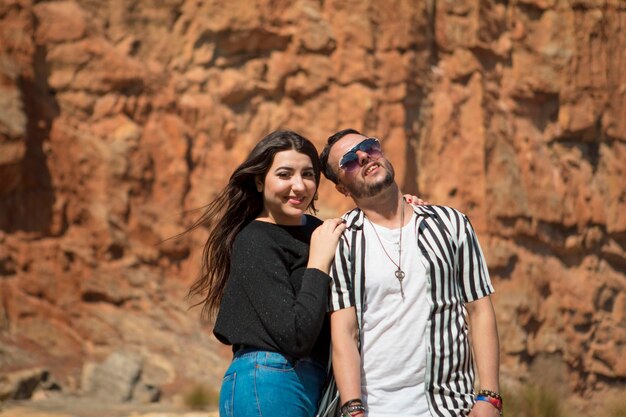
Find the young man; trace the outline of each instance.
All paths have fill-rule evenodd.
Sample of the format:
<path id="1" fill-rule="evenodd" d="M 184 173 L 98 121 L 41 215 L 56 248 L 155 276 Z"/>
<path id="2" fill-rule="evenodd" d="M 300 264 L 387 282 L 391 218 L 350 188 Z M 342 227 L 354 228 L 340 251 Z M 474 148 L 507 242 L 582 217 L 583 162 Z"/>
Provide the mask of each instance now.
<path id="1" fill-rule="evenodd" d="M 363 414 L 373 417 L 409 416 L 420 417 L 494 417 L 500 415 L 502 400 L 499 394 L 499 347 L 494 310 L 489 296 L 493 291 L 484 259 L 472 226 L 466 216 L 452 208 L 440 206 L 414 206 L 405 202 L 395 180 L 393 167 L 383 154 L 378 139 L 367 137 L 352 129 L 345 129 L 331 136 L 320 156 L 324 175 L 335 183 L 339 192 L 353 199 L 358 207 L 343 216 L 348 226 L 339 244 L 332 270 L 331 321 L 333 368 L 341 399 L 343 415 L 357 416 Z M 476 362 L 481 390 L 474 392 L 473 355 Z M 469 311 L 469 331 L 466 316 Z"/>

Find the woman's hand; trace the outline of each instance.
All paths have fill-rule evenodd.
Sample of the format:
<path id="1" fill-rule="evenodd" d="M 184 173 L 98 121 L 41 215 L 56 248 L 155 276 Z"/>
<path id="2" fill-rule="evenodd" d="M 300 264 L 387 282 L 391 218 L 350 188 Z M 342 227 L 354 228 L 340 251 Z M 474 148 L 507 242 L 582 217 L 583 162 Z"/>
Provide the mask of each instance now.
<path id="1" fill-rule="evenodd" d="M 335 255 L 336 248 L 340 237 L 346 227 L 344 221 L 340 218 L 333 218 L 325 221 L 314 231 L 311 237 L 309 259 L 307 267 L 319 269 L 323 272 L 328 273 Z"/>
<path id="2" fill-rule="evenodd" d="M 420 206 L 423 205 L 430 205 L 430 203 L 424 200 L 423 200 L 416 196 L 408 194 L 406 194 L 402 197 L 410 204 L 412 204 Z"/>

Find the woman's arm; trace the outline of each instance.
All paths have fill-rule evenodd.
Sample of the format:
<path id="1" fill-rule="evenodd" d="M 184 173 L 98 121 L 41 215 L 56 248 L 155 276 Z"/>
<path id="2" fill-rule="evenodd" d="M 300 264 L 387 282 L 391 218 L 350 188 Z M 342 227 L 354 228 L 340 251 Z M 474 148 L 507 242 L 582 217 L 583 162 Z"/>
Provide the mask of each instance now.
<path id="1" fill-rule="evenodd" d="M 307 267 L 317 269 L 327 274 L 329 273 L 329 269 L 334 259 L 338 241 L 346 227 L 344 221 L 339 218 L 325 220 L 313 233 L 311 237 L 309 258 Z"/>
<path id="2" fill-rule="evenodd" d="M 319 226 L 314 233 L 317 237 L 312 239 L 326 251 L 331 253 L 326 261 L 319 253 L 317 259 L 322 261 L 313 267 L 305 269 L 299 291 L 295 293 L 290 279 L 291 269 L 291 255 L 287 254 L 282 246 L 270 236 L 264 233 L 250 234 L 237 239 L 233 248 L 231 278 L 237 280 L 244 290 L 245 296 L 241 303 L 249 303 L 271 339 L 270 343 L 276 344 L 280 351 L 295 357 L 303 357 L 308 355 L 319 335 L 327 309 L 330 277 L 323 270 L 327 271 L 335 251 L 336 243 L 343 230 L 343 224 L 338 221 L 330 221 Z"/>

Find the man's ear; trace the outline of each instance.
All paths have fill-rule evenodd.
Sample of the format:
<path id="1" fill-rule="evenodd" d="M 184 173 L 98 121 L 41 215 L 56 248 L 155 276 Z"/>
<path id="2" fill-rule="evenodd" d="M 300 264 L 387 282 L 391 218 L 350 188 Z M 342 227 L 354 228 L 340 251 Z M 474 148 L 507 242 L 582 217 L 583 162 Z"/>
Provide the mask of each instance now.
<path id="1" fill-rule="evenodd" d="M 347 188 L 341 184 L 336 184 L 335 186 L 336 190 L 345 196 L 349 198 L 350 194 Z"/>

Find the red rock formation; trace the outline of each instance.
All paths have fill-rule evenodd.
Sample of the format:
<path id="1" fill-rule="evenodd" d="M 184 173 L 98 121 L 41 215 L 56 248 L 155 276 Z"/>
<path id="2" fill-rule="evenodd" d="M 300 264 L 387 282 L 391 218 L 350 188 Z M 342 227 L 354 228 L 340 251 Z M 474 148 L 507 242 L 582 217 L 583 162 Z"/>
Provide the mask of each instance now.
<path id="1" fill-rule="evenodd" d="M 349 125 L 381 138 L 405 189 L 435 202 L 458 207 L 469 215 L 480 234 L 497 290 L 495 301 L 502 339 L 504 379 L 526 375 L 535 359 L 548 356 L 563 363 L 569 387 L 583 393 L 622 383 L 626 377 L 626 168 L 626 59 L 625 4 L 618 0 L 554 0 L 422 2 L 333 1 L 149 1 L 113 0 L 106 2 L 0 0 L 0 152 L 0 369 L 13 370 L 46 366 L 66 389 L 78 389 L 78 375 L 85 360 L 100 360 L 123 345 L 144 353 L 161 386 L 193 380 L 217 383 L 227 357 L 182 297 L 197 271 L 203 231 L 166 241 L 186 228 L 197 214 L 189 211 L 208 202 L 251 146 L 268 131 L 281 127 L 295 128 L 321 146 L 326 136 Z M 337 215 L 352 204 L 324 183 L 320 198 L 321 216 Z"/>

